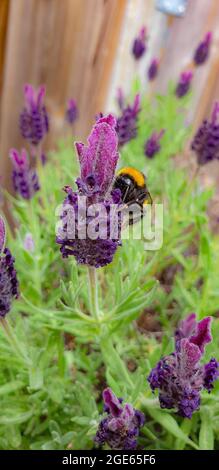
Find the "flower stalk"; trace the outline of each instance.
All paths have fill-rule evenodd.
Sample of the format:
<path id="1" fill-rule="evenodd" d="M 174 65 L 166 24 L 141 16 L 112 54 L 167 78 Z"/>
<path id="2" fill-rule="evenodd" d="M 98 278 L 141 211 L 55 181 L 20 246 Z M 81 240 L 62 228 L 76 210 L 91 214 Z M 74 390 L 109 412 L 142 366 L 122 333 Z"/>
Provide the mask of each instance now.
<path id="1" fill-rule="evenodd" d="M 95 318 L 98 323 L 100 319 L 99 303 L 98 300 L 98 280 L 97 275 L 96 268 L 89 266 L 88 267 L 88 273 L 89 289 L 89 293 L 90 307 L 91 315 Z"/>

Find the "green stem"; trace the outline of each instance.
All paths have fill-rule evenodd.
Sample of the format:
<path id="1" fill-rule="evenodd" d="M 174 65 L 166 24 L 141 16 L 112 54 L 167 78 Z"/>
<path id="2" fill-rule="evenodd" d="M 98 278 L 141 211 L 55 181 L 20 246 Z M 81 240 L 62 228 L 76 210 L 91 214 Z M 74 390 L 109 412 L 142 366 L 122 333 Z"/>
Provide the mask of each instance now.
<path id="1" fill-rule="evenodd" d="M 11 327 L 6 318 L 1 318 L 0 323 L 10 344 L 19 357 L 29 366 L 31 364 L 29 359 L 24 352 L 22 348 L 21 348 L 16 336 L 13 331 Z"/>
<path id="2" fill-rule="evenodd" d="M 113 375 L 117 376 L 118 380 L 119 378 L 123 381 L 130 386 L 130 389 L 133 389 L 134 385 L 132 379 L 132 378 L 123 360 L 119 355 L 119 354 L 114 346 L 112 338 L 107 337 L 102 340 L 100 344 L 101 344 L 101 348 L 104 361 L 107 366 L 112 374 Z"/>
<path id="3" fill-rule="evenodd" d="M 88 267 L 88 272 L 89 288 L 89 292 L 90 306 L 91 314 L 99 323 L 100 317 L 99 307 L 98 302 L 98 282 L 97 277 L 96 268 L 90 267 Z"/>

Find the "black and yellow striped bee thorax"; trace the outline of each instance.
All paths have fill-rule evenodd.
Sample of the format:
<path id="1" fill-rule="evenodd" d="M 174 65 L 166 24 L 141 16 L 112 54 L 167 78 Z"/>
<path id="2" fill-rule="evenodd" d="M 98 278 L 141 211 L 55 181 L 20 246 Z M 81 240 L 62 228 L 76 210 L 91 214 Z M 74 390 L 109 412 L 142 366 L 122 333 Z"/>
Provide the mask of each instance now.
<path id="1" fill-rule="evenodd" d="M 123 203 L 128 207 L 136 205 L 140 207 L 141 211 L 141 216 L 143 216 L 144 211 L 146 204 L 152 204 L 152 199 L 150 194 L 147 188 L 145 175 L 140 171 L 134 168 L 130 167 L 124 167 L 118 171 L 114 183 L 113 187 L 120 190 Z M 133 223 L 131 218 L 129 223 Z"/>

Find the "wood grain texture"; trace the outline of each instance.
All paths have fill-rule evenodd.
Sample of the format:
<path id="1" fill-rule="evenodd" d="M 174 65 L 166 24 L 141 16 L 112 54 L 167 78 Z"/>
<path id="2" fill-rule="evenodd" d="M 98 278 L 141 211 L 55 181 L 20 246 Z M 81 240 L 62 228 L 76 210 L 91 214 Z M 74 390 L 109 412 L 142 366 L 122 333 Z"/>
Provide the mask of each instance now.
<path id="1" fill-rule="evenodd" d="M 1 92 L 2 82 L 3 68 L 4 64 L 5 50 L 5 44 L 7 28 L 8 20 L 9 0 L 1 0 L 0 3 L 0 90 Z"/>
<path id="2" fill-rule="evenodd" d="M 47 106 L 52 117 L 51 124 L 51 130 L 47 143 L 51 147 L 63 132 L 63 117 L 67 99 L 71 97 L 76 99 L 80 112 L 79 118 L 74 128 L 74 133 L 80 138 L 84 138 L 93 122 L 95 114 L 103 109 L 106 91 L 108 87 L 124 11 L 127 0 L 11 0 L 10 7 L 4 73 L 1 109 L 0 140 L 0 174 L 3 174 L 3 182 L 4 186 L 10 187 L 10 163 L 8 159 L 8 151 L 11 146 L 18 147 L 26 143 L 21 139 L 18 127 L 19 112 L 23 104 L 23 84 L 28 81 L 37 87 L 40 83 L 45 83 L 47 90 Z"/>

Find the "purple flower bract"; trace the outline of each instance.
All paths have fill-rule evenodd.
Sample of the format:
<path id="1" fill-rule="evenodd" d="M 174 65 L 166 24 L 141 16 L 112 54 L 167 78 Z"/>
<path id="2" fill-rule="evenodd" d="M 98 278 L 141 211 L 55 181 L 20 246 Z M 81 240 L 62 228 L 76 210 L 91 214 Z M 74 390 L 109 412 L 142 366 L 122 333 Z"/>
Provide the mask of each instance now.
<path id="1" fill-rule="evenodd" d="M 34 90 L 34 88 L 29 84 L 24 85 L 25 106 L 20 115 L 20 128 L 23 138 L 27 140 L 34 146 L 38 145 L 48 131 L 49 129 L 49 120 L 47 111 L 43 101 L 45 94 L 45 86 L 40 86 L 38 90 Z"/>
<path id="2" fill-rule="evenodd" d="M 178 83 L 176 87 L 175 93 L 178 98 L 181 98 L 186 95 L 189 91 L 191 86 L 191 82 L 193 77 L 193 73 L 190 71 L 186 71 L 181 74 L 181 75 Z"/>
<path id="3" fill-rule="evenodd" d="M 133 408 L 132 405 L 127 403 L 123 404 L 123 400 L 116 397 L 110 388 L 103 390 L 104 410 L 108 415 L 102 419 L 99 424 L 95 439 L 96 444 L 100 446 L 104 445 L 106 443 L 112 449 L 131 450 L 135 450 L 137 446 L 137 440 L 140 428 L 144 425 L 145 418 L 143 413 Z"/>
<path id="4" fill-rule="evenodd" d="M 152 390 L 158 389 L 159 393 L 159 399 L 161 408 L 176 409 L 179 415 L 191 419 L 193 412 L 199 409 L 201 399 L 200 394 L 201 390 L 206 389 L 210 392 L 213 388 L 213 384 L 219 375 L 219 364 L 213 357 L 210 362 L 204 366 L 199 363 L 204 354 L 205 347 L 212 339 L 210 329 L 211 318 L 207 317 L 199 322 L 196 321 L 196 314 L 191 314 L 184 320 L 180 324 L 175 333 L 175 351 L 171 354 L 162 358 L 148 376 L 148 381 Z"/>
<path id="5" fill-rule="evenodd" d="M 156 58 L 154 58 L 151 62 L 148 69 L 148 77 L 149 81 L 152 81 L 157 77 L 159 65 L 159 60 Z"/>
<path id="6" fill-rule="evenodd" d="M 77 102 L 73 99 L 69 99 L 66 111 L 65 118 L 66 116 L 66 120 L 69 124 L 73 124 L 78 117 L 78 109 L 76 103 Z"/>
<path id="7" fill-rule="evenodd" d="M 203 165 L 215 159 L 219 159 L 219 125 L 218 120 L 219 108 L 219 104 L 217 101 L 214 106 L 210 120 L 204 120 L 201 125 L 198 129 L 195 135 L 191 144 L 191 148 L 195 153 L 197 157 L 197 161 L 199 165 Z"/>
<path id="8" fill-rule="evenodd" d="M 196 65 L 201 65 L 206 62 L 207 58 L 208 60 L 210 50 L 210 46 L 212 42 L 212 33 L 210 32 L 208 32 L 205 36 L 204 40 L 200 43 L 195 51 L 194 56 L 194 61 Z"/>
<path id="9" fill-rule="evenodd" d="M 142 27 L 139 32 L 138 36 L 135 38 L 133 43 L 132 50 L 133 55 L 136 60 L 140 59 L 142 57 L 146 51 L 146 42 L 147 38 L 146 29 L 145 27 Z"/>
<path id="10" fill-rule="evenodd" d="M 162 137 L 165 131 L 162 129 L 159 133 L 155 132 L 153 133 L 145 143 L 144 154 L 149 158 L 153 158 L 160 150 L 161 149 L 160 140 Z"/>
<path id="11" fill-rule="evenodd" d="M 20 153 L 15 149 L 11 149 L 9 153 L 13 164 L 13 171 L 12 178 L 15 192 L 19 194 L 22 198 L 27 199 L 31 199 L 34 195 L 40 188 L 38 178 L 36 171 L 30 168 L 29 163 L 28 155 L 25 149 L 22 149 Z"/>
<path id="12" fill-rule="evenodd" d="M 122 114 L 118 117 L 117 122 L 116 129 L 118 136 L 118 140 L 120 148 L 121 147 L 133 139 L 137 136 L 137 123 L 138 117 L 140 110 L 140 96 L 137 94 L 134 100 L 133 105 L 128 105 L 122 109 Z"/>

